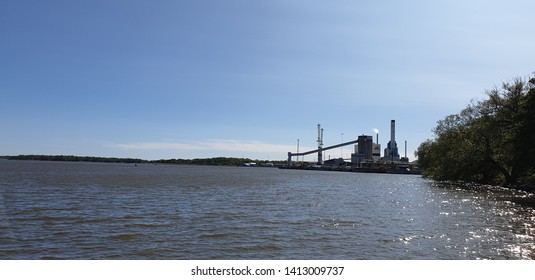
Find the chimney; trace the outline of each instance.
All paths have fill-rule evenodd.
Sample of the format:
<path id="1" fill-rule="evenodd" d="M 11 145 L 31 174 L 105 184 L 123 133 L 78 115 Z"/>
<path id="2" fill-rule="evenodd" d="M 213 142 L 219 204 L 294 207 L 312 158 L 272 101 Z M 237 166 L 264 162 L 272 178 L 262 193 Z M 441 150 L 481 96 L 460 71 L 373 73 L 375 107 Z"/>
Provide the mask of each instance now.
<path id="1" fill-rule="evenodd" d="M 391 148 L 395 147 L 394 146 L 395 140 L 395 120 L 391 120 Z"/>
<path id="2" fill-rule="evenodd" d="M 407 158 L 407 142 L 405 139 L 405 158 Z"/>

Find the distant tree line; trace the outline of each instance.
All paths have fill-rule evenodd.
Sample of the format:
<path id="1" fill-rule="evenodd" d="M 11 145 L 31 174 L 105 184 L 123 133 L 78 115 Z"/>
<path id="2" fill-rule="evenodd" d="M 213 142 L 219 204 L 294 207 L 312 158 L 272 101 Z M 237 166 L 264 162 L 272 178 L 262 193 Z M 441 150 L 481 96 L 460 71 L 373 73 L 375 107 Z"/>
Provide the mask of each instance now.
<path id="1" fill-rule="evenodd" d="M 247 158 L 239 158 L 217 157 L 212 158 L 207 158 L 185 159 L 177 159 L 157 160 L 152 162 L 157 163 L 170 164 L 193 165 L 201 165 L 224 166 L 238 166 L 247 163 L 252 162 L 252 160 Z"/>
<path id="2" fill-rule="evenodd" d="M 439 121 L 434 131 L 435 137 L 422 143 L 416 151 L 419 166 L 424 169 L 423 175 L 436 180 L 456 180 L 490 184 L 499 184 L 507 186 L 535 185 L 535 79 L 516 78 L 509 82 L 505 82 L 500 86 L 486 92 L 487 98 L 481 101 L 473 101 L 458 114 L 449 115 L 444 119 Z"/>
<path id="3" fill-rule="evenodd" d="M 248 158 L 217 157 L 211 158 L 181 159 L 174 159 L 146 160 L 131 158 L 100 157 L 64 155 L 19 155 L 17 156 L 5 156 L 1 158 L 12 160 L 30 160 L 53 161 L 87 162 L 97 162 L 120 163 L 151 163 L 168 164 L 191 165 L 229 166 L 239 166 L 248 163 L 255 163 L 260 166 L 269 162 L 277 164 L 284 164 L 284 161 L 253 160 Z"/>
<path id="4" fill-rule="evenodd" d="M 277 164 L 281 164 L 281 165 L 286 163 L 286 161 L 279 161 L 257 160 L 253 160 L 249 158 L 244 158 L 222 157 L 215 157 L 211 158 L 207 158 L 185 159 L 166 159 L 150 161 L 154 163 L 169 164 L 196 165 L 226 166 L 240 166 L 249 163 L 254 163 L 261 167 L 264 164 L 270 163 Z"/>
<path id="5" fill-rule="evenodd" d="M 82 162 L 99 162 L 122 163 L 143 163 L 148 161 L 140 159 L 128 158 L 103 157 L 82 156 L 64 155 L 19 155 L 17 156 L 8 156 L 2 157 L 11 160 L 30 160 L 53 161 L 59 161 Z"/>

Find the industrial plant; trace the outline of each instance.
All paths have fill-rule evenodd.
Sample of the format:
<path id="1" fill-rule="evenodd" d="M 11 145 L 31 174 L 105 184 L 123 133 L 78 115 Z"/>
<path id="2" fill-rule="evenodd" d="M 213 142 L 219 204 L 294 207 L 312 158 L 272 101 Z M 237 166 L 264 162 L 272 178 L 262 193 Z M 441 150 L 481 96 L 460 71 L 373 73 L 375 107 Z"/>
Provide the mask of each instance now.
<path id="1" fill-rule="evenodd" d="M 405 141 L 405 153 L 404 157 L 400 157 L 395 136 L 395 120 L 391 120 L 390 129 L 390 139 L 383 152 L 383 156 L 381 156 L 381 146 L 379 143 L 379 131 L 375 129 L 376 136 L 375 141 L 373 135 L 359 135 L 357 139 L 330 146 L 324 147 L 323 138 L 323 129 L 319 123 L 317 127 L 318 136 L 316 141 L 318 145 L 317 149 L 304 152 L 297 151 L 296 153 L 288 152 L 288 161 L 287 166 L 283 167 L 289 169 L 305 169 L 328 170 L 364 172 L 389 173 L 412 174 L 421 174 L 415 164 L 409 162 L 407 155 L 407 141 Z M 326 151 L 350 145 L 354 145 L 354 151 L 351 155 L 351 161 L 348 162 L 342 158 L 324 160 L 324 153 Z M 299 161 L 299 158 L 310 154 L 317 154 L 317 160 L 313 163 Z"/>

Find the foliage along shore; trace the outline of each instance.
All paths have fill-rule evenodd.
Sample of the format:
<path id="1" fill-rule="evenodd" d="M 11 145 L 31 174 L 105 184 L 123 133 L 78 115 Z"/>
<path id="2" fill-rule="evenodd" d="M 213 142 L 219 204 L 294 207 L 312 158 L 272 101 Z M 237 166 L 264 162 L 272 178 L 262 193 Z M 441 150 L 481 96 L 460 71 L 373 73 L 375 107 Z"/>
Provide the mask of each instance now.
<path id="1" fill-rule="evenodd" d="M 279 164 L 284 164 L 286 161 L 280 161 L 254 160 L 247 158 L 218 157 L 210 158 L 182 159 L 171 159 L 147 160 L 132 158 L 101 157 L 64 155 L 19 155 L 17 156 L 6 156 L 0 157 L 1 158 L 9 160 L 27 160 L 50 161 L 84 162 L 124 163 L 131 163 L 140 164 L 144 163 L 153 164 L 166 164 L 189 165 L 225 166 L 239 166 L 248 163 L 255 163 L 260 166 L 268 163 Z"/>
<path id="2" fill-rule="evenodd" d="M 459 113 L 450 115 L 437 122 L 437 127 L 433 130 L 435 137 L 420 144 L 416 152 L 420 168 L 424 169 L 423 176 L 440 181 L 459 181 L 498 185 L 531 191 L 535 190 L 535 77 L 527 78 L 516 78 L 509 82 L 505 82 L 499 87 L 486 91 L 487 99 L 479 101 L 473 101 Z"/>

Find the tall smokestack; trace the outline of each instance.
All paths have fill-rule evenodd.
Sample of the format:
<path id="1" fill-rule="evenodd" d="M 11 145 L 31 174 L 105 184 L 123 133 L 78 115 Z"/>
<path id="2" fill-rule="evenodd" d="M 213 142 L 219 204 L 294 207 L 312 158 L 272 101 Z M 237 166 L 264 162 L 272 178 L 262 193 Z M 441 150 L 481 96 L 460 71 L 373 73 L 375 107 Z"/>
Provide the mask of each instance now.
<path id="1" fill-rule="evenodd" d="M 407 142 L 405 139 L 405 158 L 407 158 Z"/>
<path id="2" fill-rule="evenodd" d="M 391 148 L 395 147 L 394 146 L 395 140 L 395 120 L 391 120 Z"/>
<path id="3" fill-rule="evenodd" d="M 379 129 L 375 128 L 372 130 L 376 133 L 377 137 L 377 145 L 379 145 L 378 137 L 379 133 Z"/>

